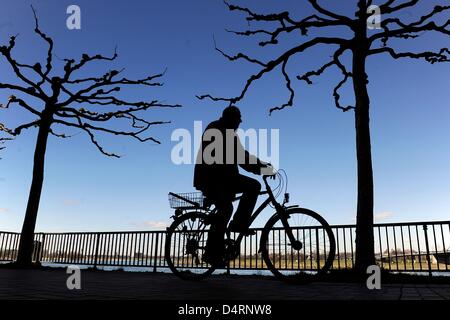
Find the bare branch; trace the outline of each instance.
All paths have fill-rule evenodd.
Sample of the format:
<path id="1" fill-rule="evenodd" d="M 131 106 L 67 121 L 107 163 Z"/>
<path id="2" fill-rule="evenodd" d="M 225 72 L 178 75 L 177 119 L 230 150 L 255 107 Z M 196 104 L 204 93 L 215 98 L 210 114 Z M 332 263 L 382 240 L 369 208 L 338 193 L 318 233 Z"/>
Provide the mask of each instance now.
<path id="1" fill-rule="evenodd" d="M 3 132 L 7 133 L 9 135 L 14 135 L 14 130 L 7 127 L 2 123 L 0 123 L 0 131 Z M 10 139 L 8 138 L 0 138 L 3 140 Z"/>
<path id="2" fill-rule="evenodd" d="M 48 98 L 47 97 L 39 85 L 38 85 L 23 75 L 19 68 L 19 64 L 20 65 L 17 61 L 12 58 L 11 53 L 12 48 L 15 46 L 15 42 L 16 36 L 12 36 L 10 39 L 9 45 L 7 46 L 0 46 L 0 54 L 2 54 L 7 60 L 18 78 L 30 86 L 31 87 L 27 90 L 31 92 L 31 88 L 34 90 L 38 91 L 41 96 L 44 97 Z"/>
<path id="3" fill-rule="evenodd" d="M 95 138 L 94 134 L 87 128 L 84 125 L 81 120 L 82 119 L 78 119 L 77 118 L 78 122 L 77 124 L 65 121 L 59 119 L 55 119 L 54 122 L 55 123 L 61 124 L 69 127 L 73 127 L 78 128 L 82 130 L 87 133 L 91 141 L 101 153 L 107 156 L 112 157 L 118 158 L 122 157 L 118 155 L 113 153 L 106 152 L 103 147 L 99 144 Z"/>
<path id="4" fill-rule="evenodd" d="M 19 126 L 14 129 L 10 129 L 5 126 L 4 124 L 0 123 L 0 131 L 8 133 L 9 135 L 16 136 L 21 135 L 19 134 L 23 131 L 21 130 L 27 129 L 34 126 L 38 126 L 40 122 L 40 118 L 36 120 L 29 123 L 25 124 Z M 0 108 L 6 109 L 9 108 L 10 104 L 16 102 L 17 102 L 21 105 L 23 104 L 27 107 L 26 103 L 24 101 L 13 96 L 10 96 L 8 100 L 8 101 L 7 105 L 3 106 L 5 105 L 0 104 Z M 2 138 L 0 141 L 3 140 L 12 140 L 9 138 Z M 36 114 L 40 115 L 39 113 Z"/>
<path id="5" fill-rule="evenodd" d="M 344 53 L 347 48 L 342 46 L 333 54 L 332 60 L 328 62 L 323 65 L 317 70 L 310 71 L 302 75 L 297 77 L 299 80 L 303 80 L 309 84 L 313 84 L 310 78 L 312 76 L 320 76 L 326 70 L 332 66 L 337 66 L 342 73 L 344 77 L 336 86 L 333 91 L 333 95 L 335 102 L 336 107 L 344 111 L 345 112 L 352 109 L 356 108 L 352 106 L 348 106 L 344 107 L 340 104 L 340 97 L 339 90 L 347 81 L 352 75 L 351 73 L 347 71 L 344 65 L 340 62 L 339 57 Z"/>
<path id="6" fill-rule="evenodd" d="M 86 88 L 80 90 L 74 94 L 66 89 L 63 90 L 71 97 L 65 101 L 61 102 L 56 105 L 58 108 L 66 106 L 80 99 L 84 94 L 88 94 L 95 89 L 99 89 L 103 87 L 109 86 L 132 85 L 155 86 L 162 86 L 163 84 L 159 82 L 153 82 L 153 80 L 157 79 L 163 76 L 164 73 L 162 73 L 146 77 L 146 78 L 136 80 L 132 80 L 124 77 L 124 78 L 117 80 L 113 80 L 120 72 L 116 70 L 112 70 L 107 73 L 98 81 Z M 87 79 L 82 79 L 83 83 Z M 93 94 L 95 95 L 97 93 L 90 93 Z M 75 81 L 72 83 L 76 83 Z"/>
<path id="7" fill-rule="evenodd" d="M 390 6 L 396 1 L 390 0 L 381 6 L 380 7 L 381 13 L 388 14 L 401 10 L 405 8 L 410 7 L 415 5 L 420 1 L 418 0 L 410 0 L 396 6 L 392 7 Z"/>
<path id="8" fill-rule="evenodd" d="M 35 29 L 34 31 L 43 39 L 47 42 L 49 46 L 47 54 L 46 69 L 44 73 L 43 74 L 42 80 L 37 83 L 37 86 L 41 86 L 44 83 L 52 68 L 52 55 L 53 49 L 54 43 L 53 45 L 53 40 L 40 30 L 38 23 L 38 19 L 34 7 L 31 5 L 32 10 L 34 15 L 35 23 Z"/>
<path id="9" fill-rule="evenodd" d="M 423 59 L 432 64 L 439 62 L 450 62 L 450 50 L 447 48 L 443 48 L 438 52 L 432 52 L 430 51 L 418 53 L 407 52 L 397 53 L 393 48 L 387 47 L 382 47 L 384 48 L 373 49 L 369 51 L 369 55 L 373 55 L 381 53 L 388 53 L 395 59 L 405 58 L 418 59 Z"/>
<path id="10" fill-rule="evenodd" d="M 289 33 L 295 30 L 300 30 L 302 35 L 307 35 L 309 27 L 324 27 L 344 25 L 348 25 L 348 23 L 338 20 L 332 20 L 321 17 L 316 14 L 311 15 L 299 21 L 295 21 L 289 17 L 289 12 L 284 12 L 277 14 L 272 14 L 266 15 L 254 13 L 254 12 L 247 8 L 229 4 L 225 2 L 230 10 L 231 11 L 236 10 L 244 12 L 248 15 L 246 19 L 249 21 L 260 21 L 271 22 L 278 21 L 281 26 L 272 31 L 269 31 L 264 29 L 240 31 L 234 31 L 226 30 L 229 32 L 242 36 L 251 36 L 261 34 L 269 35 L 270 39 L 259 43 L 260 46 L 265 46 L 269 44 L 277 44 L 279 35 L 283 33 Z"/>
<path id="11" fill-rule="evenodd" d="M 0 137 L 0 150 L 4 150 L 6 147 L 4 145 L 6 141 L 14 140 L 12 138 L 4 137 Z M 0 123 L 0 131 L 5 131 L 1 129 L 4 128 L 4 125 Z M 0 156 L 0 160 L 2 159 Z"/>
<path id="12" fill-rule="evenodd" d="M 14 140 L 12 138 L 0 137 L 0 144 L 2 144 L 6 141 Z M 1 132 L 1 128 L 5 127 L 4 126 L 4 125 L 0 123 L 0 130 Z M 1 147 L 0 150 L 4 149 L 6 147 Z"/>
<path id="13" fill-rule="evenodd" d="M 49 132 L 50 134 L 56 137 L 60 138 L 64 138 L 64 139 L 73 137 L 73 135 L 67 135 L 63 133 L 61 134 L 57 133 L 52 129 L 50 127 Z"/>
<path id="14" fill-rule="evenodd" d="M 38 116 L 41 116 L 41 113 L 37 111 L 37 110 L 30 106 L 22 99 L 15 97 L 17 96 L 11 95 L 8 99 L 8 103 L 2 108 L 9 108 L 9 106 L 13 103 L 17 103 L 28 111 Z"/>
<path id="15" fill-rule="evenodd" d="M 252 63 L 258 64 L 261 66 L 265 67 L 267 66 L 265 63 L 253 58 L 251 58 L 247 55 L 242 53 L 239 53 L 234 56 L 231 56 L 225 53 L 220 49 L 217 47 L 215 42 L 214 40 L 215 50 L 219 52 L 226 58 L 230 61 L 233 61 L 241 59 L 245 60 Z"/>
<path id="16" fill-rule="evenodd" d="M 289 76 L 286 71 L 287 60 L 285 60 L 282 65 L 282 72 L 285 79 L 286 85 L 286 87 L 290 93 L 288 101 L 280 106 L 274 107 L 273 107 L 269 110 L 269 114 L 276 110 L 281 110 L 285 108 L 286 107 L 291 106 L 293 105 L 293 101 L 295 94 L 294 90 L 292 89 L 291 82 Z"/>
<path id="17" fill-rule="evenodd" d="M 83 126 L 82 125 L 81 129 L 86 132 L 89 136 L 91 141 L 97 148 L 101 153 L 107 156 L 112 157 L 119 158 L 122 157 L 114 153 L 109 153 L 105 151 L 103 147 L 99 144 L 95 138 L 94 134 L 87 128 Z"/>
<path id="18" fill-rule="evenodd" d="M 381 5 L 380 8 L 381 12 L 386 12 L 384 11 L 388 9 L 389 7 L 390 9 L 391 4 L 392 4 L 397 0 L 388 0 L 388 1 Z"/>
<path id="19" fill-rule="evenodd" d="M 121 131 L 92 125 L 86 122 L 83 122 L 81 117 L 77 115 L 73 116 L 77 123 L 68 122 L 60 119 L 55 119 L 54 122 L 60 124 L 71 127 L 79 128 L 80 129 L 87 133 L 91 141 L 97 148 L 102 154 L 112 157 L 120 158 L 120 156 L 114 153 L 106 152 L 104 148 L 98 142 L 95 137 L 94 131 L 99 131 L 116 135 L 124 136 L 128 136 L 141 142 L 152 141 L 158 144 L 161 142 L 150 136 L 144 138 L 139 135 L 148 130 L 151 126 L 170 123 L 170 121 L 156 121 L 150 122 L 144 119 L 139 118 L 132 114 L 118 115 L 117 118 L 126 118 L 132 120 L 132 127 L 138 129 L 134 131 Z"/>
<path id="20" fill-rule="evenodd" d="M 62 117 L 67 117 L 72 118 L 76 116 L 87 120 L 94 121 L 104 122 L 116 117 L 118 117 L 126 114 L 130 115 L 136 112 L 144 111 L 152 107 L 164 107 L 171 108 L 180 107 L 180 105 L 174 105 L 162 104 L 157 101 L 147 102 L 139 102 L 135 103 L 129 102 L 118 103 L 109 101 L 103 103 L 101 102 L 94 102 L 86 100 L 86 102 L 90 104 L 109 105 L 113 104 L 120 105 L 129 105 L 136 106 L 127 109 L 102 113 L 92 112 L 83 108 L 77 109 L 69 107 L 65 107 L 61 109 L 56 111 L 55 114 Z"/>
<path id="21" fill-rule="evenodd" d="M 320 67 L 319 69 L 307 72 L 301 76 L 297 76 L 297 80 L 302 80 L 306 82 L 311 85 L 312 84 L 313 84 L 311 80 L 310 79 L 311 76 L 320 76 L 324 71 L 330 67 L 339 63 L 339 58 L 344 52 L 347 48 L 343 46 L 340 46 L 338 50 L 333 54 L 332 60 Z"/>
<path id="22" fill-rule="evenodd" d="M 328 20 L 318 16 L 314 14 L 314 15 L 309 16 L 292 26 L 286 27 L 281 27 L 270 33 L 271 37 L 270 40 L 260 42 L 259 45 L 264 46 L 270 44 L 278 44 L 278 38 L 281 33 L 289 33 L 295 30 L 299 30 L 302 36 L 307 36 L 309 29 L 313 27 L 316 28 L 320 28 L 334 26 L 340 26 L 347 25 L 337 20 Z"/>
<path id="23" fill-rule="evenodd" d="M 281 23 L 279 24 L 286 25 L 286 23 L 291 24 L 295 24 L 296 22 L 292 19 L 290 18 L 289 14 L 290 13 L 286 11 L 281 13 L 275 14 L 271 14 L 267 15 L 259 14 L 252 12 L 250 9 L 231 4 L 230 4 L 226 1 L 224 1 L 230 11 L 235 11 L 235 10 L 247 13 L 248 15 L 249 16 L 245 19 L 248 21 L 277 21 Z"/>
<path id="24" fill-rule="evenodd" d="M 99 54 L 93 55 L 95 56 L 90 56 L 87 54 L 83 54 L 82 57 L 79 62 L 75 64 L 75 60 L 73 59 L 63 59 L 67 62 L 64 68 L 65 72 L 64 79 L 67 82 L 74 71 L 78 70 L 88 63 L 94 61 L 98 61 L 102 60 L 107 61 L 111 61 L 115 60 L 118 56 L 117 51 L 117 46 L 114 51 L 114 53 L 111 57 L 107 57 Z"/>
<path id="25" fill-rule="evenodd" d="M 337 20 L 350 26 L 353 25 L 353 20 L 345 16 L 339 15 L 328 10 L 322 7 L 318 4 L 318 0 L 308 0 L 308 1 L 314 8 L 316 10 L 320 13 L 327 16 Z"/>
<path id="26" fill-rule="evenodd" d="M 17 136 L 21 134 L 22 130 L 27 129 L 31 127 L 34 127 L 39 125 L 41 120 L 39 119 L 19 126 L 14 129 L 7 128 L 4 124 L 0 123 L 0 131 L 5 132 L 10 135 L 13 136 Z M 6 138 L 7 140 L 11 140 L 12 139 Z"/>
<path id="27" fill-rule="evenodd" d="M 306 84 L 312 85 L 313 83 L 310 78 L 312 76 L 319 76 L 327 69 L 335 64 L 334 60 L 331 60 L 331 61 L 325 64 L 318 69 L 316 70 L 309 71 L 302 75 L 297 77 L 298 80 L 302 80 L 306 82 L 308 83 Z"/>
<path id="28" fill-rule="evenodd" d="M 154 122 L 144 122 L 147 124 L 138 130 L 133 132 L 127 131 L 119 131 L 101 127 L 90 125 L 92 124 L 86 123 L 83 124 L 86 128 L 98 131 L 102 131 L 108 133 L 110 133 L 116 135 L 129 136 L 141 142 L 152 141 L 158 144 L 162 143 L 161 142 L 152 137 L 149 137 L 143 138 L 138 135 L 140 134 L 147 130 L 151 125 L 166 124 L 170 123 L 170 121 L 158 121 Z"/>
<path id="29" fill-rule="evenodd" d="M 438 14 L 442 12 L 450 9 L 450 6 L 435 6 L 431 12 L 423 16 L 418 20 L 414 22 L 410 23 L 407 24 L 402 22 L 400 19 L 396 18 L 392 18 L 386 19 L 382 21 L 381 26 L 386 28 L 385 30 L 389 31 L 389 29 L 387 28 L 389 24 L 394 24 L 404 29 L 419 26 L 431 18 Z M 443 25 L 444 29 L 449 24 L 449 20 L 447 20 L 446 24 Z"/>
<path id="30" fill-rule="evenodd" d="M 252 83 L 259 79 L 264 75 L 286 61 L 291 57 L 306 50 L 319 44 L 336 44 L 344 46 L 348 46 L 348 41 L 343 39 L 337 38 L 316 37 L 300 45 L 290 49 L 285 52 L 279 57 L 264 64 L 265 66 L 257 73 L 249 77 L 240 95 L 232 98 L 214 97 L 210 94 L 197 96 L 198 99 L 209 99 L 213 101 L 226 101 L 230 103 L 230 104 L 234 104 L 239 101 L 242 100 Z"/>
<path id="31" fill-rule="evenodd" d="M 334 89 L 333 91 L 333 95 L 335 100 L 335 106 L 339 109 L 340 109 L 344 112 L 346 112 L 352 109 L 357 109 L 353 106 L 347 105 L 349 106 L 343 107 L 340 103 L 340 97 L 339 90 L 347 81 L 351 74 L 349 73 L 344 69 L 343 72 L 344 77 L 343 80 L 340 81 Z"/>
<path id="32" fill-rule="evenodd" d="M 29 123 L 25 124 L 19 126 L 14 129 L 14 133 L 12 133 L 16 136 L 21 134 L 22 130 L 32 128 L 30 127 L 35 127 L 39 126 L 39 125 L 41 121 L 40 119 L 33 121 Z"/>
<path id="33" fill-rule="evenodd" d="M 33 88 L 26 88 L 16 85 L 10 84 L 0 83 L 0 89 L 7 89 L 12 90 L 19 91 L 28 95 L 32 96 L 36 98 L 41 98 L 41 96 L 36 93 Z"/>
<path id="34" fill-rule="evenodd" d="M 376 34 L 369 38 L 370 43 L 372 43 L 378 39 L 382 39 L 383 45 L 387 45 L 389 38 L 402 38 L 404 39 L 415 38 L 419 35 L 416 34 L 426 31 L 433 31 L 445 34 L 446 35 L 450 35 L 450 30 L 447 30 L 447 28 L 450 24 L 450 19 L 440 26 L 436 24 L 436 22 L 432 21 L 426 22 L 430 19 L 440 13 L 449 10 L 450 6 L 435 6 L 430 13 L 426 14 L 416 21 L 411 23 L 404 23 L 398 18 L 394 18 L 384 19 L 381 24 L 384 31 Z M 388 25 L 395 25 L 399 27 L 398 29 L 391 30 Z"/>

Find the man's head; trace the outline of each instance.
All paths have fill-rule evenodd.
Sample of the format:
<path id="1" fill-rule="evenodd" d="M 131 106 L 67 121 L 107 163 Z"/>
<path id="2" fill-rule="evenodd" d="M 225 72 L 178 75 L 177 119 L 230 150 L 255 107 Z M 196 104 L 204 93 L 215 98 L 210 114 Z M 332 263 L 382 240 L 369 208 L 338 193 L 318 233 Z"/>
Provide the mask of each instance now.
<path id="1" fill-rule="evenodd" d="M 240 110 L 235 106 L 229 106 L 223 110 L 221 119 L 224 122 L 227 129 L 231 129 L 235 130 L 240 126 L 238 125 L 242 122 Z"/>

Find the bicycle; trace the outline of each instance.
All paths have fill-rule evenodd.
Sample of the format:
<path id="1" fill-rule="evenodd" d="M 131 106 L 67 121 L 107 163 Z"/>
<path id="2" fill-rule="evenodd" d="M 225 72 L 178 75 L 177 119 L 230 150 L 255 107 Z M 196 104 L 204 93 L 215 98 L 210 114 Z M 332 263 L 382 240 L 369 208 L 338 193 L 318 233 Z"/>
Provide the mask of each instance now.
<path id="1" fill-rule="evenodd" d="M 259 251 L 267 267 L 278 279 L 293 282 L 297 281 L 301 282 L 315 280 L 331 268 L 335 254 L 335 239 L 331 228 L 324 218 L 314 211 L 294 205 L 286 205 L 289 201 L 289 193 L 285 192 L 283 203 L 278 203 L 277 198 L 281 193 L 284 177 L 279 173 L 285 171 L 281 170 L 276 174 L 280 181 L 278 186 L 272 190 L 267 180 L 271 176 L 262 176 L 266 189 L 259 194 L 268 196 L 253 213 L 250 221 L 249 228 L 259 214 L 270 204 L 276 211 L 267 221 L 261 233 Z M 204 197 L 201 192 L 177 194 L 169 192 L 169 200 L 172 208 L 175 208 L 174 221 L 167 229 L 167 233 L 165 245 L 165 257 L 168 265 L 172 272 L 183 280 L 200 280 L 206 278 L 215 271 L 215 267 L 203 261 L 202 256 L 205 250 L 209 227 L 216 210 L 210 200 Z M 224 261 L 228 264 L 239 257 L 242 241 L 246 235 L 240 233 L 233 239 L 227 227 L 225 244 Z M 285 190 L 287 192 L 287 175 Z M 274 190 L 279 190 L 275 196 Z M 240 198 L 236 197 L 234 201 Z"/>

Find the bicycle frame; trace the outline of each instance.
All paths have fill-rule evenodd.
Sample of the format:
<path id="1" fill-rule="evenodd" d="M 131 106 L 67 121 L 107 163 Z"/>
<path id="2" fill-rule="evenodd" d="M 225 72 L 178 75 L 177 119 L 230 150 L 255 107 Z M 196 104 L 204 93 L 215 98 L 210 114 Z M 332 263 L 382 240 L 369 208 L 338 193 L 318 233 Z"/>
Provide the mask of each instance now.
<path id="1" fill-rule="evenodd" d="M 248 228 L 251 226 L 259 214 L 271 203 L 273 204 L 276 210 L 275 215 L 281 215 L 281 220 L 286 231 L 289 239 L 294 246 L 299 242 L 295 239 L 291 229 L 287 221 L 286 208 L 295 207 L 297 206 L 293 206 L 285 207 L 278 202 L 277 201 L 267 181 L 270 176 L 263 176 L 263 180 L 266 188 L 266 190 L 260 193 L 260 195 L 267 194 L 268 196 L 266 200 L 253 212 L 250 218 L 250 222 Z M 240 244 L 244 236 L 241 232 L 236 240 L 236 244 Z M 230 238 L 230 234 L 227 229 L 227 237 Z M 241 198 L 238 197 L 233 200 L 235 201 Z"/>

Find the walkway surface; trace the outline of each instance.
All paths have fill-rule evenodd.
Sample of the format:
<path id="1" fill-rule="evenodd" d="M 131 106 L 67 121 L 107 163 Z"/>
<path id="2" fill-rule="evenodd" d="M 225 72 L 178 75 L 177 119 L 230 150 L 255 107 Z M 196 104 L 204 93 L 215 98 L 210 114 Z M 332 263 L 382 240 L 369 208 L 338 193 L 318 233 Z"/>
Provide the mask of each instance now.
<path id="1" fill-rule="evenodd" d="M 219 275 L 200 282 L 188 282 L 180 280 L 171 274 L 161 273 L 100 272 L 81 270 L 81 290 L 68 290 L 66 283 L 69 276 L 64 270 L 20 270 L 0 269 L 0 299 L 127 299 L 202 300 L 220 299 L 253 300 L 265 300 L 269 299 L 282 300 L 389 300 L 450 300 L 450 285 L 424 284 L 384 284 L 380 290 L 368 290 L 364 284 L 352 283 L 316 283 L 305 285 L 291 285 L 268 278 L 253 276 L 232 276 Z"/>

